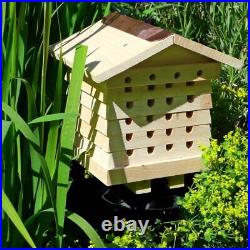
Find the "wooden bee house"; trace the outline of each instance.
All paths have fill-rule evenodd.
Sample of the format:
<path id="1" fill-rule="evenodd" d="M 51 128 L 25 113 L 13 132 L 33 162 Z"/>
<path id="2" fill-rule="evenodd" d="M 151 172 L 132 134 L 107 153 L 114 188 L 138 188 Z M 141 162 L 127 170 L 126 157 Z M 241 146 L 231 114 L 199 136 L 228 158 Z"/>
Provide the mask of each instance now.
<path id="1" fill-rule="evenodd" d="M 80 104 L 80 112 L 75 141 L 75 154 L 84 153 L 83 165 L 88 168 L 90 172 L 105 184 L 109 185 L 133 183 L 142 183 L 141 188 L 149 186 L 152 179 L 167 177 L 170 181 L 189 173 L 200 171 L 203 167 L 199 145 L 208 145 L 210 136 L 210 111 L 212 107 L 211 94 L 211 79 L 219 77 L 221 62 L 230 65 L 238 69 L 242 67 L 242 62 L 234 58 L 178 35 L 131 18 L 114 13 L 107 17 L 62 41 L 52 46 L 53 53 L 58 59 L 62 48 L 64 63 L 70 68 L 72 67 L 75 47 L 80 44 L 88 45 L 88 53 L 86 67 L 87 74 L 83 80 Z"/>

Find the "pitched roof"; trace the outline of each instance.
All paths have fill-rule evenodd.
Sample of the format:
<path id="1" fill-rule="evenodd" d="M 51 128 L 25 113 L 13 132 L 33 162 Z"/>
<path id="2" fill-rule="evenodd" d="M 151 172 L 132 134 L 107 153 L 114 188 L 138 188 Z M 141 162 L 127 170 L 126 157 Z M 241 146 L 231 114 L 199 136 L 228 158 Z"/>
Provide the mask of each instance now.
<path id="1" fill-rule="evenodd" d="M 87 71 L 95 82 L 100 83 L 124 71 L 149 58 L 155 54 L 175 44 L 216 61 L 226 64 L 239 69 L 243 66 L 243 62 L 235 58 L 191 40 L 185 38 L 181 36 L 132 18 L 115 13 L 112 13 L 107 17 L 88 27 L 81 31 L 74 34 L 61 42 L 51 45 L 50 49 L 53 55 L 58 59 L 60 55 L 60 48 L 62 48 L 63 59 L 65 64 L 72 68 L 76 45 L 83 44 L 88 46 L 88 53 L 86 61 Z"/>

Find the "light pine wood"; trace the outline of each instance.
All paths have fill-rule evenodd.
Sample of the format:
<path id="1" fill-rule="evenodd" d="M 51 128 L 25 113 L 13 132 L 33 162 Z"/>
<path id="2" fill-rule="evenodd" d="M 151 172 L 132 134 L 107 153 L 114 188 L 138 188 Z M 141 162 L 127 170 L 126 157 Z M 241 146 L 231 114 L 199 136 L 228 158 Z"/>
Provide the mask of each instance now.
<path id="1" fill-rule="evenodd" d="M 182 47 L 199 54 L 212 59 L 219 62 L 229 65 L 237 69 L 241 69 L 243 66 L 243 62 L 240 60 L 223 53 L 205 46 L 199 43 L 193 41 L 189 39 L 183 37 L 179 35 L 175 34 L 174 37 L 174 44 L 175 44 Z"/>
<path id="2" fill-rule="evenodd" d="M 208 109 L 212 108 L 212 102 L 210 94 L 203 94 L 198 96 L 194 96 L 194 100 L 191 102 L 186 101 L 188 96 L 169 97 L 171 101 L 171 104 L 168 104 L 166 98 L 135 101 L 133 103 L 123 102 L 115 102 L 109 105 L 105 105 L 105 104 L 97 100 L 91 96 L 83 92 L 82 91 L 80 103 L 88 109 L 92 110 L 105 119 L 111 120 L 122 119 L 133 117 L 152 115 L 171 113 Z M 149 106 L 148 102 L 151 100 L 153 101 L 153 106 Z M 131 103 L 132 107 L 128 107 Z"/>
<path id="3" fill-rule="evenodd" d="M 115 88 L 108 88 L 108 90 L 104 91 L 94 87 L 86 82 L 83 82 L 82 87 L 83 92 L 106 104 L 109 104 L 113 102 L 119 102 L 136 101 L 142 99 L 142 93 L 144 99 L 150 99 L 154 98 L 155 99 L 164 98 L 168 96 L 176 97 L 182 95 L 198 95 L 207 93 L 211 93 L 211 84 L 209 81 L 203 80 L 205 81 L 190 82 L 161 85 L 153 85 L 155 84 L 150 85 L 133 87 Z"/>
<path id="4" fill-rule="evenodd" d="M 119 135 L 108 137 L 97 131 L 87 124 L 85 122 L 85 126 L 81 126 L 80 131 L 79 130 L 80 135 L 77 134 L 76 138 L 75 145 L 79 145 L 82 143 L 78 141 L 85 138 L 89 140 L 102 149 L 106 152 L 113 152 L 131 149 L 143 148 L 146 147 L 157 146 L 174 143 L 174 144 L 181 140 L 191 141 L 195 141 L 201 138 L 210 138 L 211 134 L 210 129 L 210 125 L 200 125 L 196 126 L 175 128 L 171 129 L 157 130 L 144 132 L 140 132 L 125 134 L 122 133 Z"/>
<path id="5" fill-rule="evenodd" d="M 240 60 L 224 54 L 213 49 L 207 47 L 175 34 L 171 35 L 164 39 L 152 42 L 144 40 L 115 28 L 103 24 L 101 20 L 95 24 L 88 27 L 81 31 L 76 33 L 62 41 L 49 47 L 51 52 L 58 60 L 60 57 L 60 47 L 61 49 L 64 63 L 72 69 L 75 47 L 81 44 L 88 46 L 88 54 L 86 61 L 87 70 L 93 80 L 98 83 L 102 82 L 142 62 L 156 54 L 175 44 L 207 58 L 230 65 L 237 68 L 241 68 L 243 64 Z"/>
<path id="6" fill-rule="evenodd" d="M 167 118 L 170 120 L 167 120 L 164 114 L 160 115 L 156 115 L 152 117 L 153 121 L 148 121 L 146 116 L 142 117 L 134 117 L 130 118 L 126 121 L 125 119 L 117 120 L 107 120 L 97 115 L 94 112 L 82 106 L 80 108 L 80 117 L 78 127 L 78 132 L 81 126 L 81 120 L 88 124 L 90 124 L 92 128 L 97 130 L 107 136 L 118 135 L 118 137 L 121 133 L 121 131 L 126 134 L 127 133 L 143 132 L 155 130 L 160 129 L 175 128 L 185 126 L 192 126 L 206 124 L 211 124 L 211 119 L 209 110 L 203 110 L 195 111 L 188 113 L 184 112 L 180 113 L 174 113 L 170 115 L 172 116 Z M 190 118 L 186 115 L 192 115 Z M 129 120 L 130 124 L 126 124 Z"/>
<path id="7" fill-rule="evenodd" d="M 95 162 L 91 157 L 88 168 L 90 172 L 107 186 L 128 183 L 153 179 L 187 174 L 201 171 L 204 167 L 201 157 L 199 155 L 197 156 L 189 157 L 170 160 L 144 165 L 140 165 L 127 167 L 123 168 L 107 169 L 103 168 L 99 163 Z"/>
<path id="8" fill-rule="evenodd" d="M 88 156 L 105 168 L 112 168 L 132 166 L 140 164 L 144 165 L 152 163 L 155 163 L 167 160 L 181 159 L 183 157 L 189 157 L 201 155 L 200 145 L 209 145 L 209 138 L 202 137 L 196 140 L 198 141 L 193 141 L 192 146 L 188 148 L 185 139 L 180 140 L 178 143 L 174 143 L 171 149 L 167 150 L 165 145 L 155 146 L 153 152 L 149 154 L 148 148 L 143 148 L 135 149 L 129 153 L 129 151 L 119 151 L 111 153 L 106 152 L 97 146 L 92 142 L 86 139 L 82 140 L 80 145 L 75 145 L 76 147 L 76 154 L 80 154 L 87 151 L 92 153 Z"/>
<path id="9" fill-rule="evenodd" d="M 220 63 L 207 63 L 189 64 L 185 64 L 175 65 L 164 65 L 152 67 L 138 68 L 132 68 L 117 75 L 110 79 L 106 81 L 108 87 L 113 88 L 117 87 L 134 86 L 142 86 L 150 84 L 161 85 L 167 83 L 179 83 L 189 81 L 197 81 L 214 79 L 218 77 L 220 73 Z M 126 84 L 126 80 L 129 76 L 131 80 Z M 151 77 L 152 80 L 150 80 L 150 75 Z M 152 74 L 154 76 L 152 79 Z"/>
<path id="10" fill-rule="evenodd" d="M 130 183 L 126 184 L 127 188 L 131 189 L 130 190 L 136 194 L 140 194 L 149 193 L 151 192 L 151 181 L 149 180 L 144 180 L 146 181 L 142 181 Z"/>
<path id="11" fill-rule="evenodd" d="M 177 176 L 168 177 L 168 187 L 171 189 L 179 188 L 184 187 L 184 175 L 175 175 Z"/>

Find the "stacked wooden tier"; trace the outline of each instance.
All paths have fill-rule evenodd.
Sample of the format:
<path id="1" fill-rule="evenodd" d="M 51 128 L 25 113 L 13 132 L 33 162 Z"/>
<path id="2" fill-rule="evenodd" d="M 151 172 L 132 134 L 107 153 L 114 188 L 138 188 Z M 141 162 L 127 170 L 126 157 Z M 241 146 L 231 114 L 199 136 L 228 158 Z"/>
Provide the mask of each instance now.
<path id="1" fill-rule="evenodd" d="M 162 79 L 164 76 L 159 77 L 155 74 L 148 75 L 148 80 L 142 84 L 142 81 L 133 82 L 133 77 L 125 77 L 123 84 L 115 82 L 99 84 L 86 80 L 82 86 L 80 114 L 77 130 L 75 144 L 77 154 L 87 151 L 88 160 L 85 159 L 84 164 L 88 163 L 96 176 L 102 168 L 106 171 L 120 169 L 136 168 L 150 166 L 161 163 L 174 162 L 185 160 L 188 166 L 188 159 L 200 159 L 201 153 L 198 145 L 208 145 L 210 136 L 210 126 L 211 120 L 209 111 L 212 106 L 211 97 L 211 86 L 210 81 L 203 77 L 198 76 L 205 73 L 196 71 L 197 77 L 187 78 L 184 82 L 180 79 L 171 82 L 166 80 L 157 81 L 158 78 Z M 147 179 L 145 175 L 132 178 L 131 181 L 138 181 Z M 164 177 L 168 176 L 165 170 L 164 173 L 158 173 L 155 178 Z M 176 169 L 175 173 L 168 173 L 172 176 L 185 173 Z M 118 182 L 128 182 L 127 176 L 123 181 Z M 191 169 L 187 166 L 187 173 Z M 173 78 L 179 78 L 176 74 Z"/>

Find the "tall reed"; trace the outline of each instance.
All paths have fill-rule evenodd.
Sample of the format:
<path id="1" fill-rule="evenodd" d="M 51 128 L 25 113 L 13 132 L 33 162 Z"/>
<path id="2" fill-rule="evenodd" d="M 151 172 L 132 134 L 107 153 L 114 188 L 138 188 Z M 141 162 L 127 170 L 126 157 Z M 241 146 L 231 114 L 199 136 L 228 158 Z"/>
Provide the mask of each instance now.
<path id="1" fill-rule="evenodd" d="M 64 154 L 62 147 L 71 148 L 72 134 L 69 138 L 63 131 L 65 124 L 70 124 L 73 133 L 76 125 L 77 105 L 70 109 L 67 105 L 78 101 L 76 96 L 80 94 L 79 85 L 81 75 L 75 74 L 75 78 L 69 85 L 72 93 L 66 99 L 65 90 L 67 85 L 63 80 L 65 70 L 61 62 L 56 62 L 49 57 L 49 45 L 66 37 L 90 24 L 109 12 L 110 3 L 93 3 L 89 2 L 77 3 L 2 3 L 2 21 L 3 75 L 2 84 L 3 100 L 2 107 L 3 113 L 2 117 L 3 133 L 2 147 L 3 191 L 3 247 L 24 246 L 28 243 L 31 247 L 38 246 L 42 247 L 47 244 L 44 240 L 43 234 L 50 224 L 55 228 L 55 239 L 51 239 L 53 246 L 63 246 L 62 237 L 65 217 L 75 223 L 94 241 L 96 246 L 103 247 L 103 243 L 92 227 L 81 217 L 66 210 L 66 202 L 67 188 L 69 184 L 69 164 L 58 167 Z M 84 61 L 86 52 L 85 48 L 80 48 L 76 60 Z M 79 72 L 84 71 L 84 63 L 81 67 L 77 65 L 75 70 Z M 20 238 L 20 234 L 24 237 L 27 243 Z M 69 161 L 71 155 L 67 153 Z M 62 182 L 66 186 L 61 188 Z"/>

